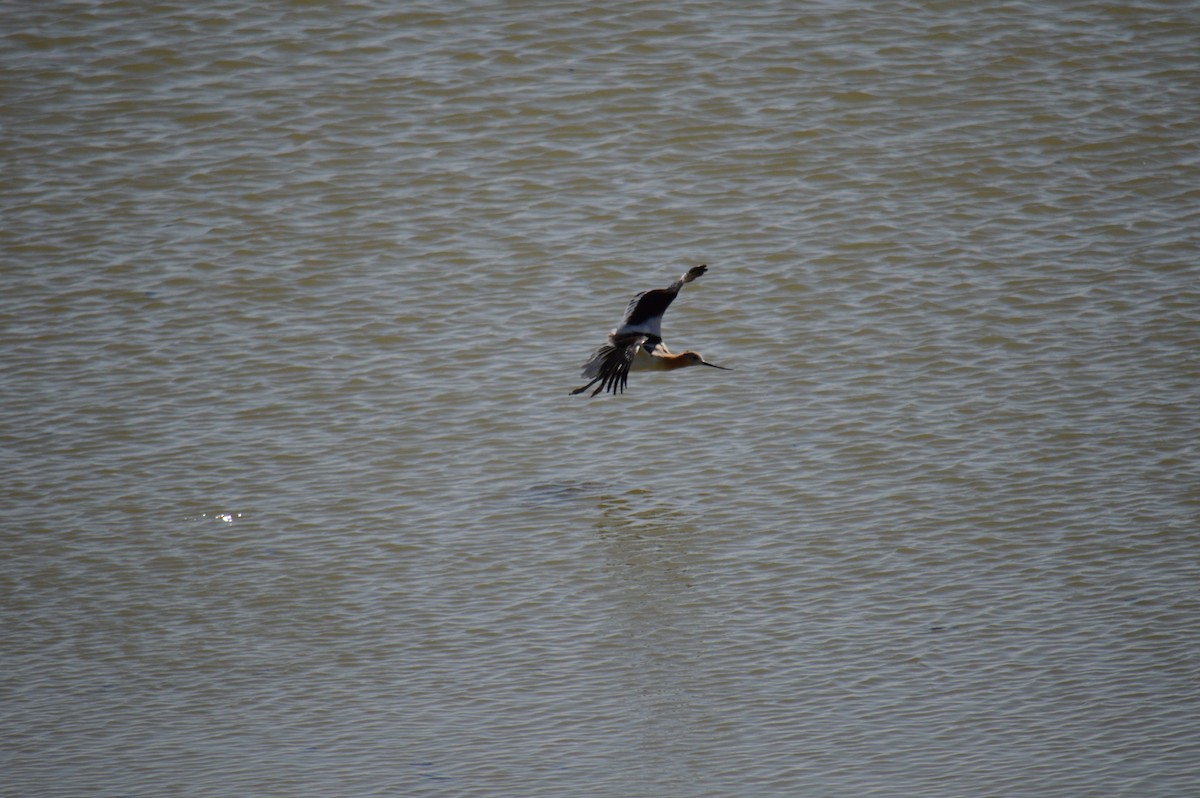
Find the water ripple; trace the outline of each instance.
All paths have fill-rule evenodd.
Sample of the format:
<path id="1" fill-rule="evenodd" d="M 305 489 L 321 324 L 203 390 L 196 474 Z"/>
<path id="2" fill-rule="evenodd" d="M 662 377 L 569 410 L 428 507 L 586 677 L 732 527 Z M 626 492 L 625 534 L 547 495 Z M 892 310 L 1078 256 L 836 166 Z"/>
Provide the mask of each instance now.
<path id="1" fill-rule="evenodd" d="M 11 6 L 0 11 L 8 96 L 3 137 L 2 476 L 6 783 L 15 794 L 588 795 L 1190 795 L 1195 793 L 1197 564 L 1200 301 L 1194 263 L 1198 168 L 1193 97 L 1200 29 L 1182 5 L 1154 0 L 1131 7 L 960 6 L 905 0 L 893 4 L 567 6 L 183 3 Z M 711 265 L 666 317 L 667 340 L 736 370 L 635 375 L 623 398 L 570 398 L 580 362 L 617 321 L 627 299 L 699 261 Z"/>

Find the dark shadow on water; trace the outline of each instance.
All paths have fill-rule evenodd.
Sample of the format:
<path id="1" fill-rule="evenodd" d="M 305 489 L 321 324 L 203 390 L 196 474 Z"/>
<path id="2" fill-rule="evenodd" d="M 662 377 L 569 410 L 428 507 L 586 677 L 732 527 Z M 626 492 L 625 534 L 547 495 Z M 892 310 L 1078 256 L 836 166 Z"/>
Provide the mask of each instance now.
<path id="1" fill-rule="evenodd" d="M 565 480 L 537 484 L 527 489 L 526 493 L 528 500 L 541 504 L 572 503 L 583 500 L 600 499 L 615 491 L 614 486 L 596 481 L 582 481 Z"/>

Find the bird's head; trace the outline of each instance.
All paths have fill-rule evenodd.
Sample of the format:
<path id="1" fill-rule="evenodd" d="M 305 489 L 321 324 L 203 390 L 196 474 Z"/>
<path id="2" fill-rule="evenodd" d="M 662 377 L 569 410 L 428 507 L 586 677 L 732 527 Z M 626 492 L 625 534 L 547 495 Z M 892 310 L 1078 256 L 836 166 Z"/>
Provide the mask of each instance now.
<path id="1" fill-rule="evenodd" d="M 677 356 L 680 367 L 696 365 L 702 365 L 725 370 L 732 370 L 727 367 L 719 366 L 705 360 L 698 352 L 692 351 L 685 351 Z"/>

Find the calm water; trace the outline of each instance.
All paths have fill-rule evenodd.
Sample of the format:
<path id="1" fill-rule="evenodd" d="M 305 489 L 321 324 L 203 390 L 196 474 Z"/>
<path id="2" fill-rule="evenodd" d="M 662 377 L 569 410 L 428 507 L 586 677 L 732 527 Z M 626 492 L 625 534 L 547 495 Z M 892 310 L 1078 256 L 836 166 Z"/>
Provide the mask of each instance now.
<path id="1" fill-rule="evenodd" d="M 0 277 L 0 511 L 0 793 L 4 796 L 1195 796 L 1200 789 L 1200 14 L 1191 2 L 990 4 L 973 10 L 945 2 L 723 4 L 697 3 L 10 3 L 0 6 Z M 633 375 L 624 397 L 573 398 L 579 368 L 637 291 L 662 286 L 699 261 L 711 266 L 667 314 L 666 341 L 736 369 Z"/>

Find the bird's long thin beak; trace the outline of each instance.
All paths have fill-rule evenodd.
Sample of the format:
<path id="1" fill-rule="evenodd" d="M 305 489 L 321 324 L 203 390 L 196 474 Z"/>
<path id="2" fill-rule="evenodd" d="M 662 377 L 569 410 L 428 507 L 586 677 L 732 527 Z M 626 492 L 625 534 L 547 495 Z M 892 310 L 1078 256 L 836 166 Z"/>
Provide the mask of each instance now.
<path id="1" fill-rule="evenodd" d="M 724 370 L 732 370 L 732 367 L 726 367 L 717 365 L 706 361 L 702 361 L 703 365 Z"/>

